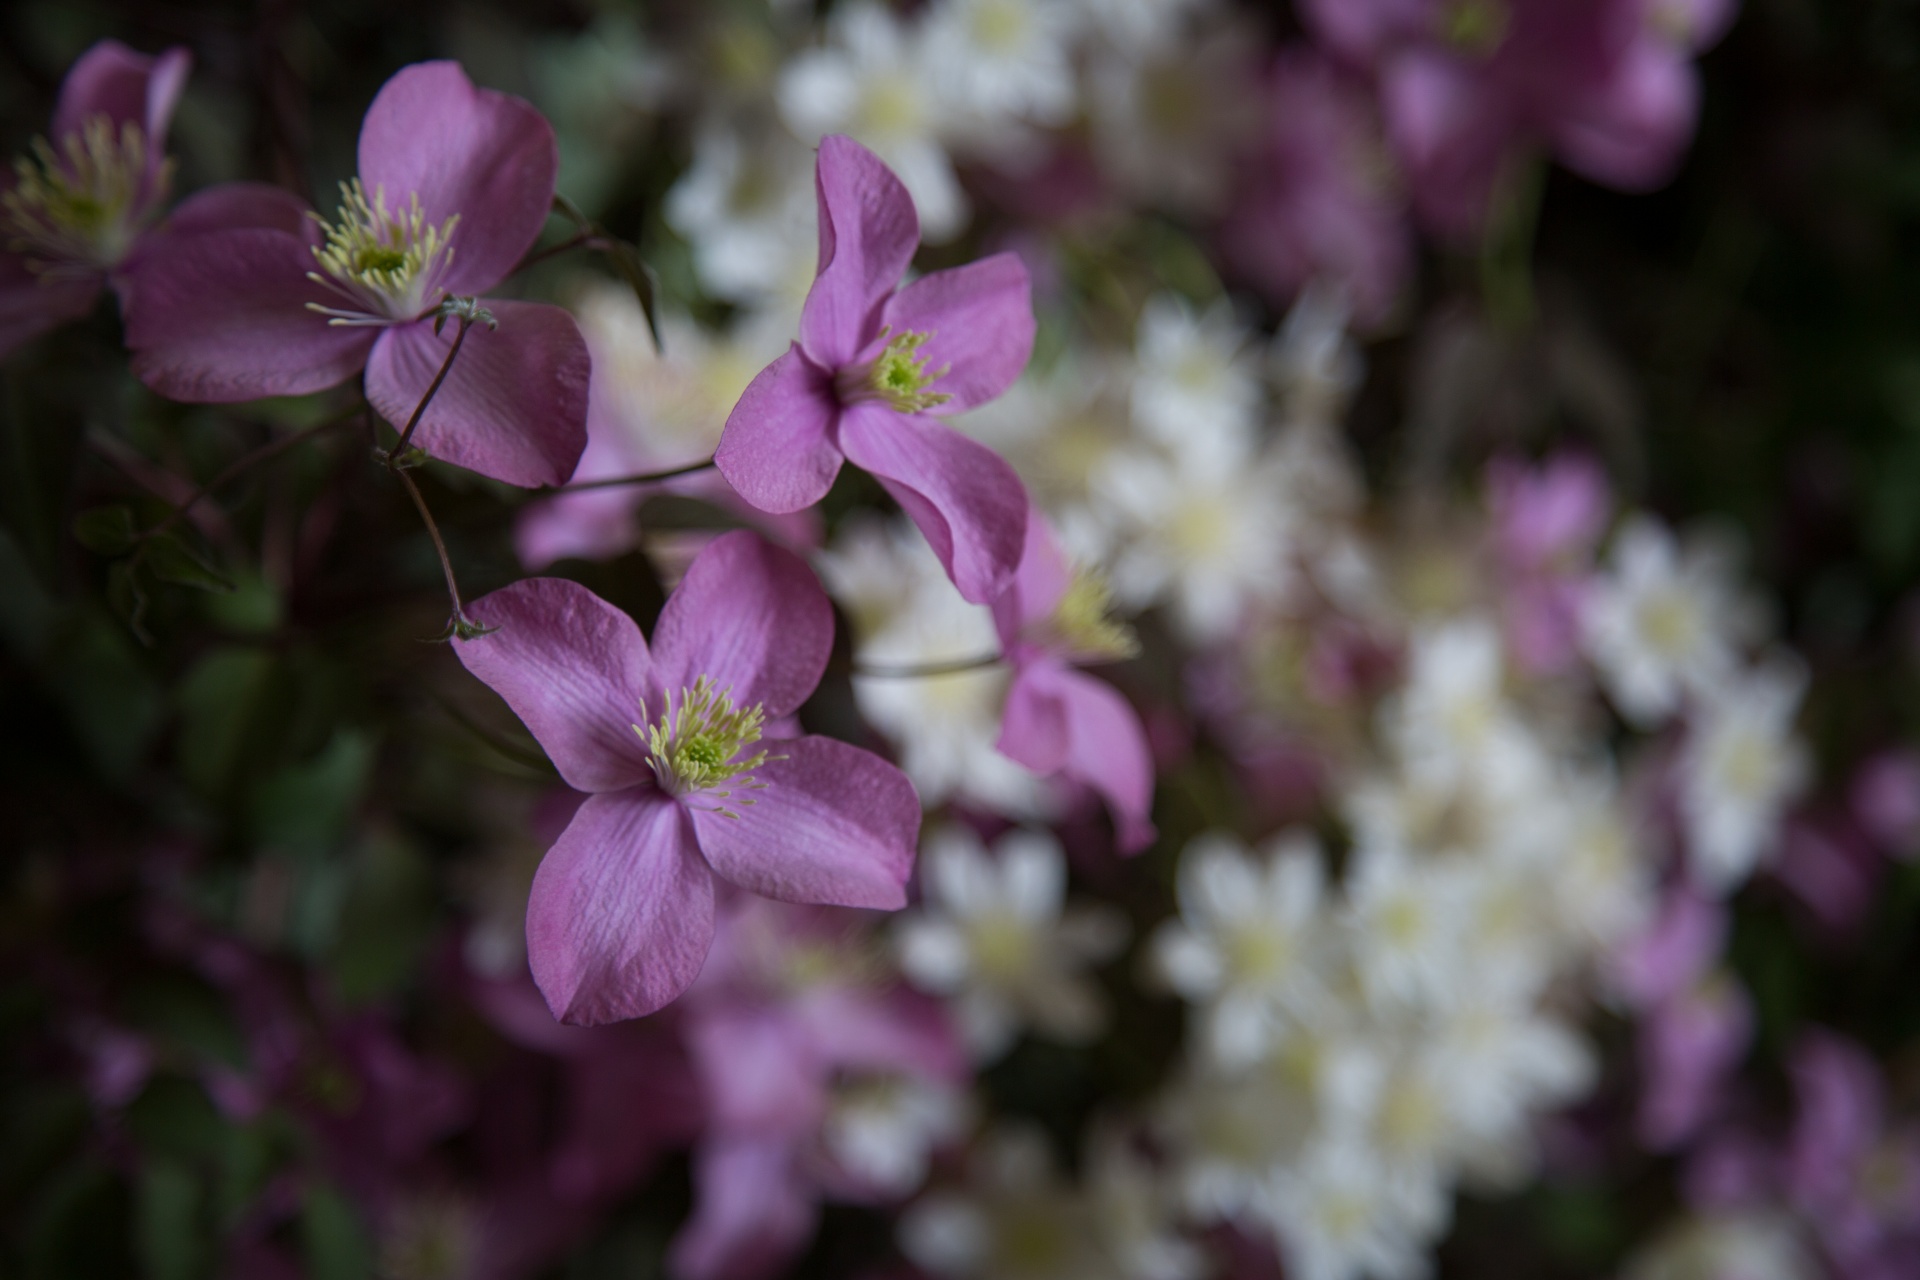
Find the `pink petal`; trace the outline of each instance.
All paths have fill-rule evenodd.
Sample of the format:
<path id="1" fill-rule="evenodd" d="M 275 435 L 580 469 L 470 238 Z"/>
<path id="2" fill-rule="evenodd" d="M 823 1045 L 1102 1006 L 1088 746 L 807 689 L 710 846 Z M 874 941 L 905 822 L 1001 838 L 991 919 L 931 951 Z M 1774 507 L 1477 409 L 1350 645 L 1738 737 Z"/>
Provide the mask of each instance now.
<path id="1" fill-rule="evenodd" d="M 785 716 L 799 707 L 818 685 L 832 648 L 834 625 L 831 605 L 810 568 L 798 557 L 745 530 L 720 535 L 695 557 L 661 614 L 653 636 L 653 688 L 677 695 L 702 675 L 731 690 L 736 705 L 762 704 L 770 717 Z"/>
<path id="2" fill-rule="evenodd" d="M 1693 132 L 1698 112 L 1699 82 L 1689 57 L 1659 35 L 1651 32 L 1633 43 L 1600 93 L 1573 109 L 1555 132 L 1561 157 L 1569 168 L 1603 184 L 1622 190 L 1641 191 L 1663 185 L 1672 175 Z"/>
<path id="3" fill-rule="evenodd" d="M 1037 509 L 1029 508 L 1023 553 L 1013 581 L 993 603 L 995 623 L 1004 650 L 1012 650 L 1026 630 L 1049 619 L 1072 582 L 1072 566 L 1046 518 Z"/>
<path id="4" fill-rule="evenodd" d="M 1027 269 L 1017 254 L 1007 252 L 957 268 L 928 274 L 897 292 L 883 306 L 881 322 L 896 332 L 930 333 L 932 337 L 920 350 L 930 371 L 948 368 L 929 390 L 953 398 L 933 411 L 942 414 L 958 413 L 999 397 L 1018 377 L 1030 360 L 1036 328 Z"/>
<path id="5" fill-rule="evenodd" d="M 376 335 L 371 329 L 331 325 L 305 304 L 331 298 L 306 277 L 314 262 L 306 240 L 282 230 L 255 229 L 169 237 L 165 252 L 139 253 L 120 278 L 127 345 L 133 353 L 132 370 L 157 393 L 177 401 L 226 403 L 269 396 L 307 394 L 341 383 L 363 367 Z"/>
<path id="6" fill-rule="evenodd" d="M 696 1210 L 671 1245 L 668 1270 L 679 1280 L 747 1280 L 774 1275 L 803 1248 L 813 1232 L 818 1213 L 816 1194 L 796 1167 L 796 1154 L 789 1142 L 752 1135 L 708 1137 L 696 1154 L 694 1174 L 697 1192 Z"/>
<path id="7" fill-rule="evenodd" d="M 1012 735 L 1016 699 L 1028 700 L 1036 720 L 1045 725 L 1057 716 L 1066 727 L 1067 751 L 1056 767 L 1064 776 L 1091 788 L 1105 799 L 1113 819 L 1120 853 L 1135 854 L 1152 842 L 1156 832 L 1150 820 L 1154 778 L 1152 756 L 1145 729 L 1130 703 L 1112 686 L 1056 661 L 1044 660 L 1022 669 L 1009 696 L 1008 712 L 998 750 L 1037 772 L 1052 772 L 1040 766 L 1053 757 L 1049 749 L 1054 745 L 1043 733 L 1026 742 Z"/>
<path id="8" fill-rule="evenodd" d="M 697 978 L 713 935 L 712 875 L 700 859 L 685 809 L 655 789 L 637 788 L 589 798 L 542 862 L 533 881 L 526 919 L 528 955 L 534 977 L 556 1018 L 574 1025 L 599 1025 L 646 1015 L 670 1003 Z"/>
<path id="9" fill-rule="evenodd" d="M 834 370 L 850 362 L 877 332 L 881 308 L 907 268 L 919 243 L 919 225 L 911 197 L 894 173 L 873 153 L 845 136 L 829 135 L 820 142 L 816 169 L 820 246 L 819 271 L 803 307 L 800 342 L 814 362 Z"/>
<path id="10" fill-rule="evenodd" d="M 441 61 L 406 66 L 388 80 L 369 108 L 360 131 L 358 173 L 370 193 L 384 187 L 389 207 L 402 206 L 416 193 L 429 223 L 436 226 L 457 215 L 461 219 L 453 237 L 453 256 L 443 285 L 451 295 L 471 295 L 485 291 L 509 274 L 538 237 L 551 210 L 558 167 L 557 147 L 551 126 L 535 107 L 516 97 L 474 86 L 457 62 Z"/>
<path id="11" fill-rule="evenodd" d="M 98 42 L 72 64 L 63 82 L 51 127 L 51 138 L 57 147 L 70 134 L 80 133 L 89 117 L 104 115 L 118 126 L 129 121 L 141 126 L 156 157 L 163 150 L 170 119 L 190 68 L 190 56 L 184 48 L 171 48 L 157 58 L 140 54 L 115 39 Z"/>
<path id="12" fill-rule="evenodd" d="M 49 280 L 29 270 L 23 257 L 0 250 L 0 359 L 40 334 L 87 315 L 94 308 L 105 278 L 96 274 L 84 278 Z"/>
<path id="13" fill-rule="evenodd" d="M 730 414 L 714 457 L 718 469 L 741 497 L 761 511 L 786 514 L 812 505 L 826 495 L 841 465 L 842 455 L 829 436 L 839 411 L 830 376 L 806 357 L 797 344 L 756 376 Z"/>
<path id="14" fill-rule="evenodd" d="M 498 630 L 454 645 L 456 654 L 469 671 L 500 695 L 533 733 L 570 787 L 587 792 L 614 792 L 652 779 L 643 742 L 633 726 L 642 720 L 641 702 L 651 661 L 646 644 L 634 620 L 581 585 L 554 577 L 522 580 L 470 604 L 470 617 Z"/>
<path id="15" fill-rule="evenodd" d="M 1060 771 L 1068 760 L 1071 744 L 1068 714 L 1063 693 L 1049 677 L 1058 664 L 1044 659 L 1038 663 L 1021 667 L 1009 689 L 995 750 L 1039 776 L 1050 776 Z"/>
<path id="16" fill-rule="evenodd" d="M 1009 584 L 1022 556 L 1029 499 L 1015 471 L 993 451 L 928 418 L 896 414 L 876 405 L 861 405 L 842 413 L 838 443 L 849 459 L 878 477 L 922 531 L 962 596 L 973 603 L 990 604 Z"/>
<path id="17" fill-rule="evenodd" d="M 273 229 L 296 236 L 311 245 L 319 242 L 320 235 L 306 202 L 282 188 L 259 182 L 222 183 L 196 193 L 175 207 L 162 227 L 164 233 L 179 234 L 250 229 Z M 314 269 L 310 255 L 304 268 Z"/>
<path id="18" fill-rule="evenodd" d="M 488 299 L 485 304 L 499 326 L 473 323 L 449 374 L 421 421 L 413 440 L 437 458 L 511 484 L 529 488 L 563 484 L 571 476 L 585 448 L 590 360 L 584 340 L 570 314 L 551 305 Z M 368 359 L 366 385 L 369 401 L 397 428 L 406 423 L 446 360 L 458 329 L 451 320 L 435 335 L 431 319 L 386 329 Z"/>
<path id="19" fill-rule="evenodd" d="M 783 1009 L 776 1012 L 756 1003 L 727 1003 L 715 1008 L 710 1001 L 688 1016 L 685 1037 L 705 1095 L 709 1124 L 721 1130 L 752 1130 L 763 1134 L 782 1133 L 795 1137 L 811 1133 L 820 1122 L 827 1105 L 828 1064 L 819 1058 L 803 1024 Z"/>
<path id="20" fill-rule="evenodd" d="M 834 739 L 810 736 L 768 743 L 776 754 L 752 773 L 759 790 L 736 790 L 727 806 L 740 816 L 726 817 L 695 798 L 689 802 L 701 849 L 717 874 L 744 889 L 782 901 L 894 910 L 905 905 L 904 885 L 910 873 L 921 818 L 917 794 L 903 773 L 875 755 Z"/>

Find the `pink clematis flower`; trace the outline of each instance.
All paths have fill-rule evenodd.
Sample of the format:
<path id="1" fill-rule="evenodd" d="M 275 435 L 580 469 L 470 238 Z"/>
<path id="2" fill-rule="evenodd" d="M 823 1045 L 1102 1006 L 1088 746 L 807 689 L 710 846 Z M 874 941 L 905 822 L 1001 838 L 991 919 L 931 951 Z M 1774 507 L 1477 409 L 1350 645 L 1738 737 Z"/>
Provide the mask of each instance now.
<path id="1" fill-rule="evenodd" d="M 139 249 L 148 224 L 168 195 L 172 166 L 165 154 L 166 131 L 188 75 L 190 56 L 180 47 L 151 58 L 109 39 L 93 46 L 74 63 L 63 82 L 48 139 L 36 140 L 34 157 L 17 159 L 11 179 L 0 179 L 0 358 L 40 333 L 90 313 L 103 287 Z"/>
<path id="2" fill-rule="evenodd" d="M 1036 510 L 1028 515 L 1024 552 L 1015 579 L 992 606 L 1003 652 L 1014 670 L 996 750 L 1039 775 L 1060 775 L 1094 789 L 1106 802 L 1114 820 L 1117 845 L 1123 854 L 1137 853 L 1153 841 L 1156 831 L 1150 820 L 1154 773 L 1151 749 L 1138 713 L 1116 689 L 1075 669 L 1076 662 L 1097 662 L 1132 656 L 1135 646 L 1131 632 L 1108 617 L 1109 597 L 1100 578 L 1071 564 L 1043 516 Z"/>
<path id="3" fill-rule="evenodd" d="M 988 604 L 1009 582 L 1022 554 L 1028 500 L 1018 477 L 1003 459 L 934 419 L 993 400 L 1010 386 L 1030 358 L 1035 328 L 1028 273 L 1016 254 L 1004 253 L 896 288 L 919 243 L 918 219 L 904 186 L 872 152 L 836 134 L 821 141 L 816 172 L 820 240 L 819 271 L 802 311 L 799 340 L 754 379 L 729 417 L 714 459 L 722 473 L 746 501 L 768 512 L 797 511 L 824 498 L 845 459 L 874 474 L 920 528 L 964 598 Z"/>
<path id="4" fill-rule="evenodd" d="M 593 1025 L 648 1014 L 676 998 L 699 974 L 714 932 L 714 874 L 751 892 L 786 901 L 892 909 L 902 907 L 921 815 L 916 794 L 903 774 L 876 756 L 836 740 L 810 736 L 762 741 L 768 721 L 789 715 L 813 692 L 833 642 L 831 606 L 810 571 L 797 558 L 743 531 L 719 537 L 697 556 L 660 617 L 651 650 L 630 618 L 577 584 L 557 579 L 528 579 L 480 599 L 470 614 L 497 631 L 458 645 L 461 662 L 505 699 L 547 751 L 567 784 L 590 795 L 543 861 L 533 881 L 527 919 L 529 965 L 551 1009 L 564 1022 Z"/>
<path id="5" fill-rule="evenodd" d="M 405 424 L 446 361 L 458 326 L 443 324 L 442 303 L 483 293 L 509 275 L 537 238 L 551 209 L 558 161 L 553 130 L 536 109 L 520 99 L 474 86 L 456 63 L 434 62 L 405 67 L 387 82 L 368 109 L 359 138 L 358 178 L 343 187 L 343 206 L 330 224 L 288 193 L 254 183 L 214 187 L 181 205 L 162 244 L 133 263 L 126 295 L 127 337 L 136 374 L 163 396 L 191 402 L 228 402 L 320 391 L 364 371 L 368 399 L 390 422 Z M 510 483 L 530 487 L 564 483 L 585 448 L 589 355 L 578 329 L 564 309 L 541 304 L 486 299 L 494 324 L 475 323 L 413 437 L 433 456 Z"/>

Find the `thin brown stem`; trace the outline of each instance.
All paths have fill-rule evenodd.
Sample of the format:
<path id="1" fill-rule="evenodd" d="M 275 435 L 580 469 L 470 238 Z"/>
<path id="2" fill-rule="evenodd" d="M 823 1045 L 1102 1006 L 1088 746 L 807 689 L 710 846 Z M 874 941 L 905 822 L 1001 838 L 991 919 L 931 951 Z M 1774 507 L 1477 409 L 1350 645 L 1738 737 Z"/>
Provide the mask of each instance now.
<path id="1" fill-rule="evenodd" d="M 710 457 L 701 461 L 663 470 L 617 477 L 574 482 L 546 491 L 556 493 L 573 492 L 652 483 L 699 472 L 715 467 L 715 460 Z"/>
<path id="2" fill-rule="evenodd" d="M 412 437 L 426 410 L 443 384 L 460 352 L 474 319 L 472 315 L 462 314 L 457 317 L 459 326 L 454 340 L 443 363 L 404 427 L 396 444 L 386 455 L 386 464 L 390 470 L 398 470 L 398 461 L 408 448 Z"/>
<path id="3" fill-rule="evenodd" d="M 263 445 L 236 460 L 198 488 L 157 523 L 137 535 L 142 541 L 155 537 L 167 531 L 188 515 L 204 498 L 254 467 L 286 452 L 302 442 L 351 419 L 357 409 L 335 416 Z"/>
<path id="4" fill-rule="evenodd" d="M 928 678 L 985 669 L 1001 664 L 1006 660 L 1004 654 L 997 652 L 968 658 L 921 664 L 874 664 L 854 662 L 851 668 L 852 676 L 868 678 Z"/>
<path id="5" fill-rule="evenodd" d="M 440 639 L 456 636 L 465 638 L 470 634 L 481 634 L 484 630 L 467 618 L 454 571 L 445 542 L 420 489 L 406 468 L 397 468 L 392 471 L 406 490 L 426 528 L 441 566 L 450 601 L 451 613 L 447 630 Z"/>
<path id="6" fill-rule="evenodd" d="M 603 244 L 602 238 L 589 232 L 583 231 L 566 240 L 544 249 L 530 253 L 515 267 L 515 273 L 521 272 L 537 264 L 577 248 L 600 249 Z"/>

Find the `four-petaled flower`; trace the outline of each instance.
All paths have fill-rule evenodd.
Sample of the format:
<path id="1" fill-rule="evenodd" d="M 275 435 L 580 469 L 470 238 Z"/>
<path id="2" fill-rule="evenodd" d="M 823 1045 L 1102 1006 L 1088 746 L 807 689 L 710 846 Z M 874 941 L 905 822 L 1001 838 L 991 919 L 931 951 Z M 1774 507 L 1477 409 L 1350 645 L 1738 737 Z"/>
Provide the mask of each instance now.
<path id="1" fill-rule="evenodd" d="M 471 616 L 497 630 L 456 647 L 465 666 L 504 698 L 544 747 L 567 784 L 590 795 L 539 867 L 527 911 L 528 954 L 534 976 L 555 1015 L 567 1023 L 597 1024 L 651 1013 L 677 997 L 699 974 L 714 932 L 714 874 L 746 890 L 784 901 L 886 909 L 902 907 L 920 819 L 919 799 L 903 773 L 870 753 L 825 737 L 763 738 L 768 721 L 791 715 L 816 686 L 829 656 L 834 629 L 830 603 L 804 562 L 746 532 L 719 537 L 696 557 L 655 627 L 651 650 L 631 619 L 578 584 L 551 578 L 526 579 L 474 602 Z"/>
<path id="2" fill-rule="evenodd" d="M 213 187 L 183 204 L 168 225 L 164 252 L 145 253 L 129 268 L 127 335 L 135 372 L 157 392 L 179 401 L 227 402 L 319 391 L 365 370 L 367 398 L 391 423 L 406 424 L 447 360 L 458 326 L 443 323 L 442 304 L 480 294 L 511 274 L 543 228 L 552 204 L 558 156 L 552 127 L 529 103 L 475 87 L 456 63 L 434 62 L 405 67 L 387 82 L 368 109 L 358 143 L 358 177 L 343 186 L 340 211 L 330 223 L 279 188 L 243 183 Z M 487 299 L 490 323 L 473 325 L 452 368 L 421 417 L 413 441 L 436 457 L 522 487 L 557 484 L 569 479 L 585 446 L 589 355 L 572 317 L 558 306 Z"/>
<path id="3" fill-rule="evenodd" d="M 165 154 L 166 132 L 188 74 L 190 55 L 180 47 L 151 58 L 109 39 L 93 46 L 74 63 L 63 83 L 48 137 L 35 140 L 33 157 L 16 159 L 11 183 L 0 182 L 0 357 L 46 330 L 89 313 L 108 279 L 120 286 L 119 271 L 141 246 L 149 222 L 169 193 L 172 166 Z"/>
<path id="4" fill-rule="evenodd" d="M 725 477 L 748 502 L 770 513 L 800 510 L 824 498 L 845 459 L 875 475 L 921 529 L 964 598 L 988 604 L 1009 583 L 1022 553 L 1028 499 L 1016 474 L 1002 458 L 929 417 L 961 412 L 999 396 L 1018 376 L 1030 357 L 1035 328 L 1027 271 L 1017 256 L 1008 252 L 896 287 L 918 246 L 919 230 L 913 203 L 898 179 L 875 155 L 849 139 L 835 134 L 821 141 L 816 173 L 820 240 L 819 271 L 803 308 L 799 340 L 757 376 L 730 415 L 714 460 Z"/>

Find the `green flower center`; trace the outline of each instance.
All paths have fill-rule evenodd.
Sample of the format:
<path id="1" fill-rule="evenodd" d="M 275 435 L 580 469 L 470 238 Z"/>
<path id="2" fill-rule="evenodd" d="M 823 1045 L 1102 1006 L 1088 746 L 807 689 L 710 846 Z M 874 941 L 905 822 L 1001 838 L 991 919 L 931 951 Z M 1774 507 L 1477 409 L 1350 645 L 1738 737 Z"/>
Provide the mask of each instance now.
<path id="1" fill-rule="evenodd" d="M 44 138 L 34 139 L 31 157 L 16 158 L 14 188 L 0 196 L 0 228 L 7 248 L 24 256 L 34 273 L 49 277 L 78 274 L 116 265 L 130 248 L 138 230 L 132 215 L 141 198 L 148 167 L 148 147 L 142 128 L 129 120 L 116 129 L 110 117 L 100 115 L 89 118 L 79 131 L 65 136 L 58 150 Z M 172 165 L 168 162 L 159 166 L 151 193 L 156 203 L 169 184 Z"/>
<path id="2" fill-rule="evenodd" d="M 384 188 L 376 188 L 371 198 L 358 178 L 341 186 L 342 204 L 334 223 L 311 214 L 325 231 L 325 243 L 311 250 L 320 269 L 307 275 L 351 305 L 339 308 L 308 302 L 308 308 L 329 317 L 329 324 L 355 326 L 378 325 L 414 319 L 430 310 L 443 295 L 440 283 L 453 256 L 452 237 L 460 217 L 456 214 L 437 226 L 428 223 L 416 192 L 402 209 L 388 210 Z"/>
<path id="3" fill-rule="evenodd" d="M 734 790 L 758 789 L 750 773 L 773 757 L 763 750 L 744 756 L 744 751 L 760 740 L 766 720 L 762 704 L 736 708 L 728 688 L 717 688 L 709 677 L 701 676 L 676 699 L 668 694 L 660 717 L 646 727 L 632 726 L 647 744 L 651 766 L 661 786 L 675 796 L 700 795 L 717 802 L 754 803 L 749 797 L 734 798 Z M 736 818 L 740 815 L 721 803 L 714 808 L 724 816 Z M 717 789 L 731 782 L 732 789 Z"/>
<path id="4" fill-rule="evenodd" d="M 915 414 L 952 400 L 950 395 L 930 392 L 926 389 L 948 373 L 950 365 L 928 372 L 929 357 L 919 354 L 919 350 L 936 335 L 931 332 L 909 331 L 895 334 L 889 329 L 882 331 L 887 340 L 882 352 L 869 364 L 845 368 L 835 379 L 836 390 L 844 404 L 875 400 L 901 413 Z"/>
<path id="5" fill-rule="evenodd" d="M 1456 0 L 1442 12 L 1441 33 L 1446 42 L 1465 53 L 1477 57 L 1493 54 L 1504 40 L 1510 23 L 1510 15 L 1503 0 Z"/>

